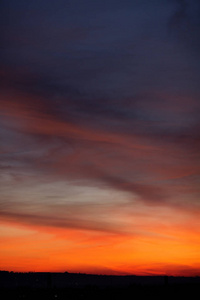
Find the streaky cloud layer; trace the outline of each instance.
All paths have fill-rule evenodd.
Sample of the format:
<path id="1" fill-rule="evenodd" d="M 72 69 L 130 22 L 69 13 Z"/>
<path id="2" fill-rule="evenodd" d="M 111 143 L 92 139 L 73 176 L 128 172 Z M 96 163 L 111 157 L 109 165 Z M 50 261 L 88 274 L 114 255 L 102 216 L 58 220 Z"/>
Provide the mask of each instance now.
<path id="1" fill-rule="evenodd" d="M 3 26 L 0 78 L 1 83 L 0 106 L 0 196 L 1 258 L 4 263 L 1 268 L 12 270 L 60 271 L 64 270 L 111 274 L 150 274 L 199 275 L 200 265 L 199 221 L 200 209 L 200 118 L 199 83 L 200 75 L 199 42 L 200 24 L 199 19 L 200 7 L 198 1 L 122 1 L 45 1 L 19 1 L 8 0 L 3 2 L 1 22 Z"/>

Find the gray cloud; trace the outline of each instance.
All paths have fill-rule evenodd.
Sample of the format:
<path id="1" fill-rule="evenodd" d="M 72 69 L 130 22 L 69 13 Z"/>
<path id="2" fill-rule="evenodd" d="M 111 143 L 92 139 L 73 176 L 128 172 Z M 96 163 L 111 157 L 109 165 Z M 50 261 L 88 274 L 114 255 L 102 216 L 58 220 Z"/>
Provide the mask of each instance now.
<path id="1" fill-rule="evenodd" d="M 28 178 L 31 186 L 37 186 L 36 177 L 48 182 L 68 181 L 78 185 L 95 186 L 129 193 L 131 197 L 146 204 L 161 205 L 170 205 L 176 201 L 188 208 L 188 203 L 184 196 L 190 193 L 190 205 L 196 207 L 196 200 L 199 196 L 198 179 L 193 182 L 193 178 L 199 174 L 199 113 L 200 109 L 199 96 L 199 48 L 199 1 L 152 1 L 57 1 L 22 1 L 18 2 L 9 0 L 4 2 L 4 18 L 1 20 L 5 33 L 2 39 L 1 60 L 2 70 L 0 75 L 3 94 L 0 100 L 1 133 L 1 152 L 0 156 L 1 170 L 1 186 L 12 187 Z M 18 214 L 8 211 L 3 217 L 25 221 L 49 226 L 52 216 L 46 216 L 22 212 Z M 77 227 L 70 216 L 60 220 L 54 216 L 52 220 L 54 226 Z M 80 218 L 80 227 L 104 230 L 104 225 L 93 220 L 88 223 Z M 105 224 L 105 228 L 112 230 L 112 224 Z"/>

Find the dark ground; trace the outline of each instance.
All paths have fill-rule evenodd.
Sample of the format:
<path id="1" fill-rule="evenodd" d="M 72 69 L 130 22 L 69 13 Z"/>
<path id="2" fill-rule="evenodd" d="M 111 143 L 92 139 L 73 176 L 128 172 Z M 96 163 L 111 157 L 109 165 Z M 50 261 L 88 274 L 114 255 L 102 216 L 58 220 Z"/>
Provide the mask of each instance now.
<path id="1" fill-rule="evenodd" d="M 199 286 L 187 285 L 176 285 L 165 288 L 167 287 L 157 286 L 133 286 L 120 288 L 114 287 L 99 288 L 94 286 L 89 287 L 77 288 L 53 289 L 45 289 L 21 288 L 17 288 L 11 289 L 5 288 L 0 290 L 0 299 L 29 299 L 31 300 L 58 299 L 74 300 L 79 299 L 93 299 L 97 300 L 104 299 L 102 300 L 111 299 L 115 300 L 118 299 L 181 299 L 185 297 L 184 299 L 199 299 L 200 290 Z"/>
<path id="2" fill-rule="evenodd" d="M 67 300 L 86 299 L 101 300 L 132 299 L 183 299 L 200 299 L 200 277 L 177 277 L 155 276 L 114 276 L 92 275 L 81 274 L 59 273 L 26 273 L 0 272 L 0 299 L 20 299 L 41 300 L 49 299 L 60 300 L 64 299 Z"/>

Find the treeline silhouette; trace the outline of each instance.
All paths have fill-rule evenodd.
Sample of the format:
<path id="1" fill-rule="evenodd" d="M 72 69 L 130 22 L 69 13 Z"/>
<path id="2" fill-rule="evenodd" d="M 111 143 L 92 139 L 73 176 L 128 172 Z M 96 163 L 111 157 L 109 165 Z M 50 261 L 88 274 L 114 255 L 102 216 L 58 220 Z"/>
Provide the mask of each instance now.
<path id="1" fill-rule="evenodd" d="M 109 299 L 139 299 L 142 297 L 156 299 L 167 299 L 174 298 L 181 299 L 181 297 L 190 297 L 199 295 L 200 287 L 200 277 L 189 277 L 145 276 L 124 276 L 94 275 L 74 273 L 19 273 L 0 271 L 0 299 L 38 299 L 59 299 L 73 300 L 80 299 L 93 299 L 97 300 L 102 299 L 104 300 Z"/>

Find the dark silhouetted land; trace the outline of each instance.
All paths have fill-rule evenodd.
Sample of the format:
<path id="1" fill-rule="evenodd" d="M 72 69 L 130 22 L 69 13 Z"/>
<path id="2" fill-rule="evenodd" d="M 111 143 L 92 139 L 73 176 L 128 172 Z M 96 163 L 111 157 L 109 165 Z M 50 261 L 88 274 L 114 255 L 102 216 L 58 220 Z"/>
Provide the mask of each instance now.
<path id="1" fill-rule="evenodd" d="M 199 294 L 200 288 L 200 277 L 189 277 L 145 276 L 118 276 L 96 275 L 69 273 L 18 273 L 2 271 L 0 273 L 0 287 L 1 299 L 56 299 L 96 299 L 94 300 L 103 299 L 138 299 L 146 297 L 151 299 L 174 299 L 172 298 L 180 299 L 187 296 L 191 299 Z"/>

